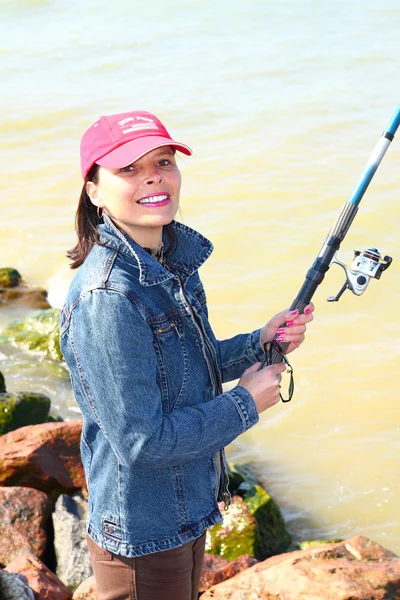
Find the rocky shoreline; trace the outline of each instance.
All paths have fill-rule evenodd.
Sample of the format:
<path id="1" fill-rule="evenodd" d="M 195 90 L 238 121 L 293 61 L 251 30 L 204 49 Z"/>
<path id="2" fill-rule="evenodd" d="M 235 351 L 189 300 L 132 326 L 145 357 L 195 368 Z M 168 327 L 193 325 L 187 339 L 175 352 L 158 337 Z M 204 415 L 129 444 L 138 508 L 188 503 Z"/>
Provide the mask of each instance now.
<path id="1" fill-rule="evenodd" d="M 81 420 L 65 422 L 49 417 L 50 401 L 44 394 L 24 393 L 6 393 L 6 382 L 0 374 L 0 600 L 96 600 L 95 585 L 85 539 L 86 533 L 87 490 L 79 452 Z M 230 488 L 234 500 L 227 514 L 223 509 L 224 522 L 208 532 L 206 554 L 199 593 L 201 600 L 400 600 L 400 559 L 391 551 L 363 536 L 352 537 L 346 540 L 305 542 L 297 549 L 293 547 L 279 508 L 260 483 L 250 465 L 231 465 Z M 46 292 L 27 285 L 15 269 L 0 269 L 0 308 L 14 302 L 27 307 L 27 317 L 11 324 L 0 335 L 0 344 L 19 345 L 28 350 L 56 361 L 61 359 L 58 342 L 58 312 L 47 304 Z M 30 315 L 29 309 L 41 309 Z"/>

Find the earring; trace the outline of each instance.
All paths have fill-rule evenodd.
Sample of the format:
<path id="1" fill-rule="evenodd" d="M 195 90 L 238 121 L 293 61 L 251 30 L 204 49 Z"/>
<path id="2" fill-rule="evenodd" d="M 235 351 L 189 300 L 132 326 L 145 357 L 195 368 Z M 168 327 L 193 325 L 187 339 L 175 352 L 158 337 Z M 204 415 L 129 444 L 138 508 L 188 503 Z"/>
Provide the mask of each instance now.
<path id="1" fill-rule="evenodd" d="M 102 208 L 98 206 L 97 209 L 97 215 L 99 220 L 101 220 L 103 215 L 103 210 Z"/>

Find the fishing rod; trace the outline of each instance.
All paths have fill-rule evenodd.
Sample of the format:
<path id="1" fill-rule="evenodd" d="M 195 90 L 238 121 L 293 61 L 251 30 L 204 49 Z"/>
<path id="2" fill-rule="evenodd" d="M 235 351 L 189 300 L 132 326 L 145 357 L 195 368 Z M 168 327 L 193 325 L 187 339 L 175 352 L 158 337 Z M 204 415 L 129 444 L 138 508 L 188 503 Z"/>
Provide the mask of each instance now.
<path id="1" fill-rule="evenodd" d="M 323 280 L 326 273 L 332 264 L 337 264 L 344 269 L 346 277 L 345 282 L 337 295 L 328 298 L 329 302 L 338 301 L 346 289 L 350 290 L 356 295 L 361 295 L 366 289 L 371 278 L 379 279 L 381 275 L 391 264 L 392 258 L 386 255 L 382 258 L 377 248 L 368 248 L 363 251 L 355 251 L 354 259 L 350 268 L 337 259 L 337 252 L 357 213 L 359 204 L 387 150 L 400 124 L 400 104 L 397 108 L 387 128 L 382 134 L 369 159 L 362 175 L 350 198 L 346 202 L 331 229 L 317 257 L 306 275 L 304 282 L 290 308 L 291 312 L 297 309 L 300 314 L 311 300 L 317 288 Z M 290 343 L 278 343 L 275 338 L 269 344 L 261 368 L 267 365 L 287 361 L 284 355 Z M 293 393 L 293 380 L 291 380 L 291 390 L 289 391 L 290 399 Z M 291 368 L 287 362 L 290 372 Z"/>

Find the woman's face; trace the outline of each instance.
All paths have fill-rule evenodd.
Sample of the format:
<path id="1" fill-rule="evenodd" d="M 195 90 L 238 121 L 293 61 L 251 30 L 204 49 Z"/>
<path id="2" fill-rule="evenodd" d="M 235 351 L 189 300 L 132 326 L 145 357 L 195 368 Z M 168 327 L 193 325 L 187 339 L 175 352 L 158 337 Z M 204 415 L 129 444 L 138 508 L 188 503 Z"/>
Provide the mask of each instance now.
<path id="1" fill-rule="evenodd" d="M 127 167 L 119 169 L 99 168 L 99 183 L 87 182 L 87 192 L 94 204 L 102 208 L 119 228 L 144 247 L 157 247 L 162 240 L 162 227 L 173 220 L 178 209 L 181 180 L 180 172 L 176 163 L 172 147 L 167 146 L 153 150 Z"/>

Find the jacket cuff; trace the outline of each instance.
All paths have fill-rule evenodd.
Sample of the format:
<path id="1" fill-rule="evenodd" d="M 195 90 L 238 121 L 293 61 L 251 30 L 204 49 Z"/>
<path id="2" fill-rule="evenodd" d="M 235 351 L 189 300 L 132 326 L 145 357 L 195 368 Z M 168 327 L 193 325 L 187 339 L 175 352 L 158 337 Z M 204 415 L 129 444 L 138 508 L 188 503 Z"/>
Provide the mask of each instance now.
<path id="1" fill-rule="evenodd" d="M 254 357 L 254 362 L 261 362 L 264 357 L 264 350 L 261 344 L 261 328 L 248 335 L 247 344 L 247 355 L 250 357 Z"/>
<path id="2" fill-rule="evenodd" d="M 245 431 L 254 425 L 259 421 L 259 417 L 253 397 L 247 389 L 242 386 L 238 385 L 226 393 L 233 401 L 241 418 Z"/>

